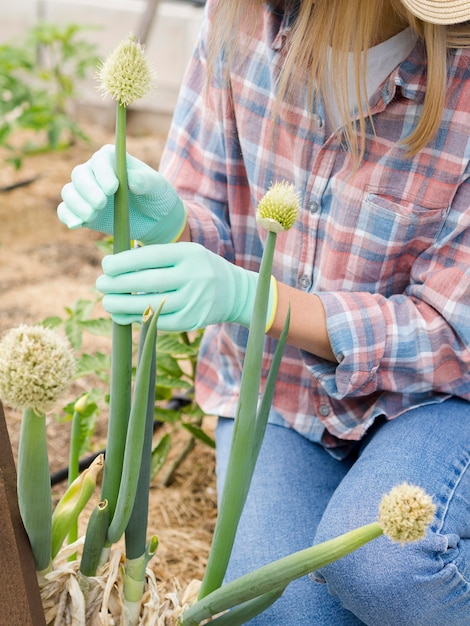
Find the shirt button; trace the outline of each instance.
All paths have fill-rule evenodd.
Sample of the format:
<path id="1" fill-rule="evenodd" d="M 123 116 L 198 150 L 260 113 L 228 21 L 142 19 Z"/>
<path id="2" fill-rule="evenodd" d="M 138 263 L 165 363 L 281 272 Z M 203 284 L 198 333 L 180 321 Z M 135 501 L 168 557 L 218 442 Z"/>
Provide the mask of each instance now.
<path id="1" fill-rule="evenodd" d="M 308 275 L 304 274 L 299 279 L 299 284 L 302 289 L 307 289 L 310 285 L 310 279 Z"/>
<path id="2" fill-rule="evenodd" d="M 319 412 L 321 416 L 326 417 L 328 416 L 330 412 L 330 408 L 328 405 L 324 404 L 319 407 Z"/>
<path id="3" fill-rule="evenodd" d="M 315 201 L 311 201 L 308 205 L 308 209 L 309 211 L 312 215 L 318 212 L 319 208 L 319 204 Z"/>

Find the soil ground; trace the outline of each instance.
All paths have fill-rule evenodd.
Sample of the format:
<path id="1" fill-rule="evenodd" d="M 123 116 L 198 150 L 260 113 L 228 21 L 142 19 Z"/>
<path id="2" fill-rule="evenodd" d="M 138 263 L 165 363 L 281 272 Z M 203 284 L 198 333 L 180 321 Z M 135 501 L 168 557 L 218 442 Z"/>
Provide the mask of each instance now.
<path id="1" fill-rule="evenodd" d="M 56 211 L 62 186 L 69 181 L 73 167 L 87 159 L 98 146 L 114 140 L 111 135 L 94 126 L 84 128 L 90 139 L 90 143 L 80 142 L 63 151 L 27 156 L 19 172 L 7 165 L 0 154 L 0 337 L 9 329 L 22 324 L 34 324 L 51 315 L 65 316 L 64 310 L 80 298 L 93 299 L 95 281 L 100 272 L 102 254 L 96 245 L 101 236 L 84 229 L 70 231 L 57 220 Z M 175 579 L 183 588 L 192 578 L 201 578 L 206 561 L 216 515 L 216 503 L 213 450 L 198 442 L 176 474 L 170 487 L 162 487 L 156 477 L 151 490 L 149 517 L 149 534 L 157 534 L 160 542 L 156 557 L 150 563 L 162 585 L 162 590 L 171 589 Z M 48 426 L 51 472 L 67 466 L 70 425 L 51 417 Z M 128 151 L 151 165 L 157 167 L 164 138 L 142 136 L 128 138 Z M 16 455 L 20 421 L 20 415 L 10 407 L 4 406 L 13 450 Z M 105 447 L 107 416 L 103 413 L 99 418 L 90 451 Z M 110 352 L 109 339 L 93 337 L 89 349 Z M 173 433 L 175 450 L 186 445 L 185 435 L 180 428 Z M 210 432 L 214 424 L 213 418 L 205 418 L 204 427 Z M 57 499 L 64 487 L 58 484 L 54 494 Z M 74 388 L 74 398 L 81 389 Z"/>

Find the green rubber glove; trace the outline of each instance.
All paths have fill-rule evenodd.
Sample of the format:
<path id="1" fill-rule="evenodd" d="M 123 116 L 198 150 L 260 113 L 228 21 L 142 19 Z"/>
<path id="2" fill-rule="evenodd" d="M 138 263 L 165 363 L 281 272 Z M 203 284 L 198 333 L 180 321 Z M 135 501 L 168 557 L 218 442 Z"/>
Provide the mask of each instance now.
<path id="1" fill-rule="evenodd" d="M 187 212 L 174 187 L 159 173 L 131 155 L 127 155 L 127 170 L 129 194 L 130 238 L 135 239 L 147 244 L 172 242 L 178 239 L 186 224 Z M 62 188 L 62 201 L 57 210 L 59 219 L 67 226 L 72 229 L 85 226 L 93 230 L 112 235 L 113 231 L 114 196 L 118 186 L 118 180 L 115 173 L 115 148 L 111 145 L 105 145 L 86 162 L 74 168 L 71 181 Z"/>
<path id="2" fill-rule="evenodd" d="M 118 324 L 127 324 L 141 320 L 143 313 L 149 305 L 156 311 L 164 298 L 165 300 L 158 322 L 158 328 L 163 331 L 176 332 L 189 331 L 224 322 L 234 322 L 249 327 L 251 319 L 258 277 L 257 273 L 240 267 L 209 251 L 200 244 L 182 242 L 173 244 L 147 246 L 104 257 L 102 262 L 104 274 L 97 279 L 96 287 L 104 294 L 103 305 Z M 271 326 L 277 306 L 277 283 L 272 277 L 267 318 L 267 330 Z"/>

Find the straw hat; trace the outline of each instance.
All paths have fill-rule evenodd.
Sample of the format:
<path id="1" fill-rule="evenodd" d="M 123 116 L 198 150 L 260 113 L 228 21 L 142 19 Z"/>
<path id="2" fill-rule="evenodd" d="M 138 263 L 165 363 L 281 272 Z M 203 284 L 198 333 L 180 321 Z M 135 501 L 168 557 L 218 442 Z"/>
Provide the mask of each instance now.
<path id="1" fill-rule="evenodd" d="M 416 16 L 424 21 L 443 25 L 447 25 L 461 23 L 470 20 L 470 0 L 401 0 L 407 9 Z"/>

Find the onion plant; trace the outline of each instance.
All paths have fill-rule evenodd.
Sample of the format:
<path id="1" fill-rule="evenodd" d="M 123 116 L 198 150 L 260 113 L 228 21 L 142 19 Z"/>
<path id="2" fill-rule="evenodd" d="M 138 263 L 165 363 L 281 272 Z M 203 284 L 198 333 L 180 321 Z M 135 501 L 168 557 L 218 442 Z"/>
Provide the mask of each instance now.
<path id="1" fill-rule="evenodd" d="M 144 315 L 140 336 L 140 347 L 133 399 L 131 390 L 132 374 L 132 326 L 113 323 L 110 402 L 106 459 L 102 491 L 102 503 L 96 511 L 94 524 L 102 525 L 105 518 L 110 517 L 101 561 L 105 559 L 110 546 L 125 533 L 126 553 L 124 596 L 127 624 L 136 624 L 139 616 L 147 563 L 155 552 L 158 544 L 156 537 L 146 540 L 151 459 L 156 372 L 156 326 L 159 310 L 155 314 L 149 310 Z M 129 104 L 146 95 L 151 89 L 152 72 L 141 47 L 131 35 L 105 60 L 98 73 L 102 90 L 112 96 L 116 103 L 115 164 L 119 184 L 114 199 L 114 254 L 130 248 L 130 235 L 126 157 L 126 115 Z M 96 564 L 96 538 L 105 535 L 99 532 L 86 541 L 84 551 L 87 566 L 81 569 L 93 574 L 92 564 Z"/>
<path id="2" fill-rule="evenodd" d="M 52 330 L 39 326 L 20 326 L 7 332 L 0 343 L 0 398 L 11 406 L 23 410 L 18 451 L 17 489 L 20 513 L 31 545 L 37 571 L 40 578 L 50 569 L 52 561 L 52 502 L 46 431 L 46 414 L 70 385 L 75 371 L 75 360 L 66 342 Z"/>
<path id="3" fill-rule="evenodd" d="M 72 424 L 70 440 L 69 460 L 68 471 L 68 484 L 69 488 L 79 476 L 79 460 L 80 446 L 81 416 L 85 413 L 88 402 L 88 398 L 89 394 L 85 394 L 78 399 L 74 404 L 72 418 Z M 71 524 L 68 534 L 68 543 L 74 543 L 78 538 L 78 519 L 75 523 Z M 68 558 L 71 562 L 76 559 L 77 555 L 75 552 Z M 101 466 L 104 461 L 104 456 L 101 459 Z"/>
<path id="4" fill-rule="evenodd" d="M 124 449 L 124 454 L 121 475 L 119 479 L 118 497 L 116 503 L 115 513 L 108 529 L 108 539 L 111 544 L 118 541 L 125 531 L 130 519 L 137 489 L 141 465 L 142 452 L 145 438 L 147 410 L 150 385 L 150 374 L 155 348 L 156 323 L 158 314 L 152 316 L 146 336 L 142 355 L 136 375 L 134 399 L 131 409 Z M 148 452 L 149 459 L 147 467 L 149 476 L 151 448 Z"/>
<path id="5" fill-rule="evenodd" d="M 113 252 L 118 253 L 130 248 L 130 235 L 126 157 L 126 124 L 127 108 L 130 104 L 146 95 L 150 91 L 152 73 L 141 46 L 131 36 L 117 47 L 97 71 L 101 91 L 111 96 L 116 102 L 115 160 L 116 173 L 119 183 L 114 199 L 114 233 Z M 113 322 L 112 333 L 111 381 L 110 390 L 110 405 L 108 425 L 106 460 L 102 488 L 102 501 L 107 501 L 112 528 L 107 540 L 102 559 L 104 560 L 112 542 L 117 539 L 117 529 L 122 534 L 123 530 L 121 520 L 114 518 L 118 501 L 126 449 L 128 422 L 131 412 L 132 356 L 132 325 L 120 325 Z M 122 513 L 122 507 L 118 514 Z"/>
<path id="6" fill-rule="evenodd" d="M 276 235 L 292 226 L 297 216 L 298 198 L 292 186 L 284 182 L 273 186 L 262 199 L 257 210 L 257 222 L 268 231 L 262 258 L 252 321 L 248 338 L 233 436 L 225 481 L 222 493 L 213 541 L 206 570 L 196 602 L 183 613 L 182 626 L 195 626 L 208 620 L 212 624 L 236 626 L 250 620 L 270 606 L 293 580 L 338 559 L 384 533 L 396 541 L 412 541 L 422 537 L 434 514 L 435 508 L 431 498 L 418 488 L 404 485 L 385 496 L 380 507 L 379 520 L 334 539 L 290 555 L 256 570 L 223 586 L 223 580 L 231 553 L 236 532 L 264 435 L 281 356 L 287 337 L 289 318 L 288 314 L 272 363 L 263 393 L 259 402 L 261 368 L 271 275 Z"/>
<path id="7" fill-rule="evenodd" d="M 103 558 L 101 552 L 105 542 L 112 544 L 118 541 L 125 531 L 126 537 L 126 553 L 124 587 L 124 602 L 127 625 L 137 624 L 140 613 L 142 596 L 144 590 L 146 565 L 156 551 L 158 544 L 156 536 L 146 541 L 150 479 L 151 448 L 153 427 L 153 411 L 155 387 L 155 355 L 156 327 L 159 311 L 155 313 L 149 309 L 144 313 L 141 337 L 141 347 L 135 382 L 134 397 L 132 402 L 126 435 L 123 460 L 114 515 L 111 517 L 108 501 L 104 499 L 96 508 L 88 524 L 80 571 L 84 576 L 94 576 Z"/>
<path id="8" fill-rule="evenodd" d="M 101 563 L 103 547 L 106 541 L 110 518 L 108 502 L 105 500 L 98 503 L 92 512 L 88 521 L 84 545 L 79 568 L 80 574 L 84 577 L 90 577 L 95 576 Z"/>
<path id="9" fill-rule="evenodd" d="M 53 559 L 57 555 L 66 537 L 72 528 L 76 528 L 79 515 L 95 490 L 97 479 L 103 467 L 104 460 L 103 455 L 98 455 L 88 467 L 71 483 L 55 508 L 52 517 L 52 546 L 51 550 Z"/>
<path id="10" fill-rule="evenodd" d="M 284 557 L 249 573 L 213 591 L 186 610 L 181 621 L 182 626 L 196 626 L 217 615 L 210 623 L 219 626 L 237 626 L 244 623 L 263 611 L 279 597 L 290 582 L 345 556 L 367 543 L 385 534 L 393 541 L 403 544 L 419 540 L 423 538 L 429 525 L 434 517 L 436 508 L 430 496 L 418 486 L 405 483 L 394 488 L 382 498 L 379 508 L 378 520 L 332 539 Z"/>
<path id="11" fill-rule="evenodd" d="M 148 562 L 156 552 L 158 545 L 158 540 L 155 535 L 147 542 L 148 507 L 149 503 L 151 473 L 156 377 L 156 323 L 158 315 L 153 316 L 150 308 L 144 316 L 140 336 L 138 362 L 138 376 L 135 393 L 141 393 L 144 404 L 141 410 L 142 416 L 142 423 L 140 427 L 142 434 L 141 464 L 139 468 L 134 500 L 125 531 L 125 547 L 126 555 L 124 589 L 124 602 L 128 622 L 132 624 L 137 623 L 140 612 L 142 595 L 144 591 L 145 573 Z M 136 389 L 139 381 L 141 388 Z"/>
<path id="12" fill-rule="evenodd" d="M 130 104 L 146 95 L 151 87 L 151 72 L 141 47 L 132 36 L 119 45 L 98 70 L 101 91 L 110 95 L 116 102 L 115 161 L 116 173 L 119 183 L 114 200 L 114 254 L 130 248 L 130 234 L 126 158 L 126 120 L 127 108 Z M 102 488 L 102 498 L 107 500 L 112 519 L 117 502 L 131 401 L 132 361 L 132 326 L 113 323 L 112 336 L 112 352 L 110 410 L 108 428 L 106 463 Z"/>
<path id="13" fill-rule="evenodd" d="M 156 325 L 159 312 L 147 311 L 142 323 L 141 346 L 135 380 L 134 398 L 131 403 L 132 359 L 132 326 L 113 324 L 110 403 L 106 458 L 102 489 L 102 499 L 89 520 L 80 569 L 83 585 L 88 587 L 84 577 L 93 576 L 112 546 L 125 532 L 127 561 L 125 568 L 124 597 L 127 624 L 136 624 L 139 616 L 147 562 L 155 552 L 158 543 L 155 537 L 146 542 L 155 384 Z M 103 464 L 103 459 L 100 455 L 87 470 L 78 476 L 77 432 L 80 422 L 80 414 L 86 407 L 86 397 L 77 402 L 74 408 L 70 455 L 69 486 L 53 513 L 45 428 L 45 412 L 73 378 L 75 361 L 67 346 L 51 329 L 39 327 L 31 330 L 20 329 L 7 338 L 2 352 L 0 347 L 0 394 L 5 401 L 24 409 L 19 455 L 18 485 L 20 509 L 31 543 L 38 571 L 45 575 L 68 533 L 76 534 L 78 515 L 90 497 Z M 126 109 L 129 104 L 149 91 L 151 72 L 140 46 L 131 37 L 120 45 L 98 71 L 104 87 L 117 101 L 115 162 L 119 184 L 114 200 L 114 253 L 130 248 L 126 161 Z"/>
<path id="14" fill-rule="evenodd" d="M 199 594 L 201 598 L 218 588 L 222 583 L 230 557 L 238 524 L 246 499 L 265 430 L 282 353 L 286 341 L 289 322 L 289 315 L 278 344 L 259 407 L 262 360 L 270 294 L 272 288 L 271 301 L 277 299 L 277 285 L 271 275 L 277 234 L 292 227 L 297 217 L 299 206 L 299 199 L 292 185 L 282 182 L 272 186 L 261 200 L 257 208 L 257 222 L 268 231 L 261 262 L 251 324 L 248 337 L 233 435 L 226 476 L 220 502 L 219 511 L 208 561 Z M 273 316 L 276 308 L 275 303 L 269 312 Z"/>

